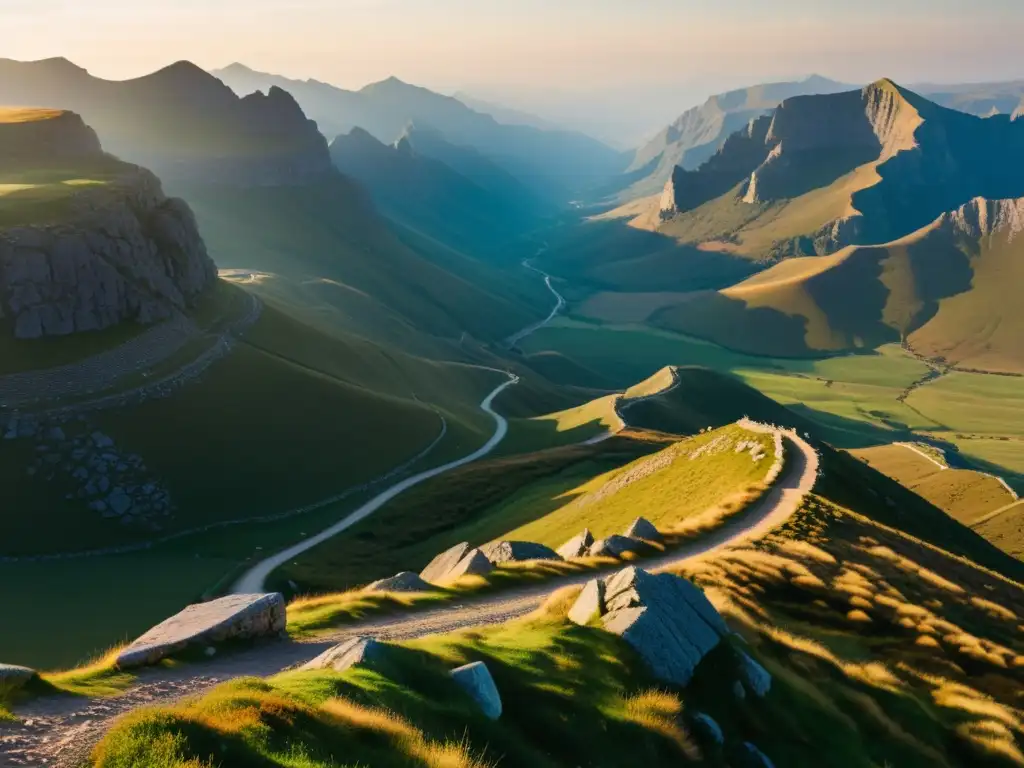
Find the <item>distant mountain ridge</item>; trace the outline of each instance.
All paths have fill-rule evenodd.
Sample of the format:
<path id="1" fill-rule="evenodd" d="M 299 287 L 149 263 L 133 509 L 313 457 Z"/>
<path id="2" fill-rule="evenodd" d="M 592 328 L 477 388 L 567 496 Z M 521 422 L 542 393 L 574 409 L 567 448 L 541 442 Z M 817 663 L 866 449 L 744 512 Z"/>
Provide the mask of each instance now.
<path id="1" fill-rule="evenodd" d="M 439 142 L 444 140 L 412 128 L 393 145 L 385 145 L 363 129 L 358 128 L 338 137 L 330 144 L 331 157 L 337 168 L 369 190 L 377 206 L 386 214 L 405 226 L 454 248 L 474 254 L 484 252 L 520 234 L 532 219 L 518 200 L 482 186 L 444 163 L 418 151 L 417 142 L 425 136 L 428 141 Z"/>
<path id="2" fill-rule="evenodd" d="M 355 127 L 362 128 L 387 145 L 398 140 L 410 123 L 435 128 L 452 144 L 472 147 L 503 167 L 533 189 L 561 200 L 620 171 L 626 162 L 620 153 L 584 135 L 565 131 L 547 131 L 528 126 L 500 124 L 493 117 L 473 110 L 456 99 L 405 83 L 393 77 L 367 86 L 358 91 L 349 91 L 313 80 L 294 80 L 252 70 L 238 63 L 213 73 L 240 94 L 274 85 L 288 90 L 328 136 L 345 134 Z"/>
<path id="3" fill-rule="evenodd" d="M 144 77 L 123 81 L 110 81 L 97 78 L 63 58 L 33 62 L 0 60 L 0 105 L 50 107 L 77 111 L 98 131 L 107 149 L 125 159 L 151 167 L 167 179 L 262 185 L 304 183 L 331 170 L 326 142 L 289 93 L 277 88 L 240 98 L 215 78 L 189 62 L 178 62 Z"/>
<path id="4" fill-rule="evenodd" d="M 890 242 L 923 226 L 940 214 L 979 196 L 994 199 L 1016 198 L 1024 193 L 1024 180 L 1017 169 L 1024 167 L 1024 124 L 1005 115 L 983 118 L 944 108 L 885 79 L 858 91 L 787 99 L 772 114 L 753 121 L 746 130 L 730 137 L 719 152 L 694 172 L 677 168 L 661 197 L 659 230 L 688 242 L 719 242 L 718 248 L 756 258 L 829 253 L 848 244 Z"/>
<path id="5" fill-rule="evenodd" d="M 763 84 L 711 96 L 703 105 L 688 110 L 648 142 L 638 149 L 626 173 L 638 175 L 618 196 L 623 200 L 657 193 L 669 179 L 676 165 L 692 171 L 712 156 L 730 135 L 777 106 L 786 99 L 799 95 L 837 92 L 851 87 L 829 79 L 816 75 L 800 81 Z"/>

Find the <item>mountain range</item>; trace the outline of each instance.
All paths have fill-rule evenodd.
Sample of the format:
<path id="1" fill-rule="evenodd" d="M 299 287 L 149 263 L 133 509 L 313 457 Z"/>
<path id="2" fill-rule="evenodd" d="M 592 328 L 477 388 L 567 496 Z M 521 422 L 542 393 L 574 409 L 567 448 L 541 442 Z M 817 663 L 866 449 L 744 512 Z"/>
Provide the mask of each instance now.
<path id="1" fill-rule="evenodd" d="M 775 109 L 781 102 L 796 96 L 834 93 L 856 88 L 818 75 L 814 75 L 799 81 L 760 84 L 711 96 L 703 105 L 688 110 L 637 149 L 632 161 L 619 182 L 614 198 L 623 201 L 656 194 L 670 178 L 674 168 L 679 166 L 686 170 L 694 170 L 718 151 L 730 135 L 742 129 L 751 121 Z M 1002 83 L 984 83 L 951 85 L 923 84 L 912 89 L 939 105 L 984 117 L 996 114 L 1012 114 L 1024 97 L 1024 80 Z"/>
<path id="2" fill-rule="evenodd" d="M 503 167 L 536 191 L 561 202 L 621 170 L 627 164 L 622 155 L 601 143 L 582 134 L 565 131 L 539 129 L 528 125 L 499 123 L 492 116 L 473 110 L 458 100 L 392 78 L 366 86 L 358 91 L 349 91 L 314 80 L 294 80 L 252 70 L 239 63 L 212 73 L 241 95 L 275 86 L 289 90 L 328 138 L 350 132 L 354 127 L 362 128 L 385 144 L 393 143 L 401 137 L 410 123 L 439 130 L 450 143 L 475 149 Z"/>
<path id="3" fill-rule="evenodd" d="M 827 95 L 797 97 L 784 101 L 773 113 L 754 120 L 743 131 L 730 136 L 719 152 L 693 172 L 677 167 L 660 200 L 658 231 L 684 241 L 703 243 L 705 247 L 759 260 L 829 253 L 851 243 L 886 243 L 908 234 L 974 198 L 1005 199 L 1024 195 L 1024 182 L 1017 170 L 1024 161 L 1024 125 L 1006 115 L 981 118 L 940 106 L 885 79 L 863 89 Z"/>
<path id="4" fill-rule="evenodd" d="M 0 104 L 68 109 L 79 114 L 101 134 L 105 146 L 118 157 L 150 167 L 166 180 L 223 181 L 266 185 L 300 183 L 320 177 L 331 168 L 324 139 L 288 92 L 275 88 L 239 99 L 228 87 L 189 62 L 178 62 L 144 77 L 123 81 L 102 80 L 62 58 L 33 62 L 0 60 Z"/>

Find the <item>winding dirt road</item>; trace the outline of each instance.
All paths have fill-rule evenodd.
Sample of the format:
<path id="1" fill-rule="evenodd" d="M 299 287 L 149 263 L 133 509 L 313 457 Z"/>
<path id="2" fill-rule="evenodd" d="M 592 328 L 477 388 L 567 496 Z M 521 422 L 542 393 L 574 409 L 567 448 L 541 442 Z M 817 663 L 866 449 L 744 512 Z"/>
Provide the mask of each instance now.
<path id="1" fill-rule="evenodd" d="M 312 642 L 286 641 L 271 642 L 199 664 L 183 665 L 173 669 L 151 669 L 140 671 L 137 685 L 123 695 L 107 699 L 89 700 L 71 697 L 40 698 L 19 709 L 21 724 L 0 725 L 0 766 L 43 765 L 73 768 L 86 764 L 92 748 L 117 717 L 137 707 L 170 702 L 181 697 L 200 693 L 219 683 L 242 676 L 267 676 L 307 661 L 345 638 L 360 635 L 389 640 L 406 640 L 432 634 L 501 623 L 524 615 L 540 606 L 549 595 L 563 587 L 583 584 L 596 574 L 588 573 L 500 594 L 465 601 L 442 608 L 365 621 Z M 794 432 L 784 432 L 790 447 L 783 475 L 763 497 L 753 505 L 738 523 L 725 526 L 692 543 L 643 564 L 647 570 L 669 570 L 688 560 L 705 557 L 761 537 L 786 522 L 813 487 L 818 471 L 818 456 L 812 447 Z M 746 424 L 748 428 L 774 431 L 769 427 Z"/>

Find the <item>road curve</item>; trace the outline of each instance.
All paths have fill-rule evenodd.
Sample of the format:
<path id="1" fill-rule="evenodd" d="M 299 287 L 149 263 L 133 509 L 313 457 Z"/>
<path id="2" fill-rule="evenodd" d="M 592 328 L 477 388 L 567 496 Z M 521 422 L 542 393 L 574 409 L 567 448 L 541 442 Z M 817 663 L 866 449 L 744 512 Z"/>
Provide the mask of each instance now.
<path id="1" fill-rule="evenodd" d="M 493 409 L 493 402 L 500 393 L 520 380 L 517 376 L 508 372 L 509 379 L 494 389 L 480 404 L 480 408 L 495 420 L 495 431 L 487 442 L 473 453 L 443 465 L 419 473 L 394 484 L 327 529 L 257 563 L 236 581 L 231 590 L 234 594 L 247 594 L 263 592 L 265 582 L 270 573 L 288 561 L 330 539 L 366 518 L 401 493 L 431 478 L 478 460 L 492 452 L 504 438 L 508 430 L 508 421 Z"/>
<path id="2" fill-rule="evenodd" d="M 530 264 L 530 259 L 522 261 L 524 267 L 541 275 L 544 279 L 545 285 L 555 298 L 557 303 L 546 318 L 531 325 L 511 336 L 506 341 L 506 346 L 510 349 L 514 348 L 524 339 L 549 324 L 566 306 L 566 302 L 563 296 L 553 287 L 551 276 Z"/>
<path id="3" fill-rule="evenodd" d="M 200 664 L 140 670 L 137 684 L 124 694 L 108 699 L 86 699 L 68 696 L 38 698 L 17 710 L 24 722 L 7 726 L 19 745 L 15 749 L 28 765 L 47 764 L 58 768 L 76 768 L 86 763 L 91 749 L 120 715 L 141 706 L 170 703 L 183 697 L 198 694 L 224 681 L 245 676 L 268 676 L 308 661 L 347 637 L 364 636 L 397 641 L 505 622 L 522 616 L 537 608 L 554 592 L 567 586 L 583 584 L 598 573 L 589 572 L 513 591 L 494 594 L 435 609 L 366 620 L 310 642 L 277 642 L 214 658 Z M 794 432 L 783 432 L 792 450 L 788 451 L 782 477 L 736 522 L 702 536 L 699 540 L 639 565 L 651 571 L 671 570 L 690 560 L 705 557 L 763 536 L 789 520 L 805 497 L 812 489 L 818 473 L 818 456 L 812 447 Z M 486 398 L 483 406 L 500 424 L 488 446 L 497 445 L 503 435 L 502 418 L 489 409 L 490 402 L 504 388 L 514 384 L 512 378 Z M 290 549 L 265 562 L 265 573 L 297 552 Z M 365 516 L 388 499 L 379 497 L 353 514 Z M 488 450 L 486 445 L 473 456 L 462 459 L 461 464 L 473 460 Z M 4 765 L 6 746 L 0 738 L 0 765 Z M 392 498 L 406 488 L 400 485 L 386 491 Z M 767 427 L 747 424 L 748 428 L 771 430 Z M 437 474 L 447 469 L 442 467 L 423 475 Z M 338 525 L 353 523 L 348 517 Z M 0 723 L 0 737 L 5 729 Z"/>

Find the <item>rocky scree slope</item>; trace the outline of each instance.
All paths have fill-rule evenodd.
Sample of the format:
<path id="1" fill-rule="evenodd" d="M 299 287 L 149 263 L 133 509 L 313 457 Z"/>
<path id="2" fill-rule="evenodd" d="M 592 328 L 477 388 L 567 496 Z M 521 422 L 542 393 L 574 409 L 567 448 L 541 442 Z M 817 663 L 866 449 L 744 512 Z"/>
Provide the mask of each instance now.
<path id="1" fill-rule="evenodd" d="M 125 321 L 152 323 L 189 307 L 217 277 L 216 269 L 199 234 L 192 212 L 182 200 L 166 198 L 158 178 L 145 169 L 119 162 L 104 154 L 94 132 L 76 115 L 61 112 L 53 118 L 28 122 L 0 123 L 0 183 L 6 177 L 39 183 L 17 185 L 25 190 L 0 197 L 0 204 L 10 220 L 18 221 L 19 194 L 26 192 L 53 198 L 54 205 L 42 216 L 37 209 L 27 225 L 0 226 L 0 313 L 15 337 L 26 339 L 103 329 Z M 101 178 L 77 185 L 68 183 L 99 168 Z"/>

